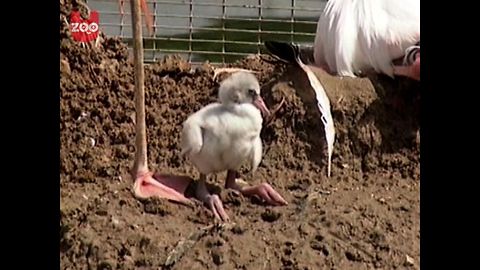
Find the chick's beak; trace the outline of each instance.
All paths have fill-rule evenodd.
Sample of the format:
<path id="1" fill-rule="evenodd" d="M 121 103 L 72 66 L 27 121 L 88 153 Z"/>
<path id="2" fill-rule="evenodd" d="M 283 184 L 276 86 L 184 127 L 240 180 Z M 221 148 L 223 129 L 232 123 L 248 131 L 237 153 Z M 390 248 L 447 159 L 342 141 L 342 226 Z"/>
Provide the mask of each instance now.
<path id="1" fill-rule="evenodd" d="M 258 94 L 253 101 L 254 106 L 256 106 L 261 112 L 263 117 L 267 117 L 270 116 L 270 112 L 263 100 Z"/>

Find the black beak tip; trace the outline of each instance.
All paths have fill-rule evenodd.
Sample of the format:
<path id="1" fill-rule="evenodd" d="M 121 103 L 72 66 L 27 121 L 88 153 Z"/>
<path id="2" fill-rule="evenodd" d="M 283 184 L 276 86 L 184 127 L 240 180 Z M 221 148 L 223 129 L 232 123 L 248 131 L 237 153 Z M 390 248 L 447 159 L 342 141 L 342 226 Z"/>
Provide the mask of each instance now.
<path id="1" fill-rule="evenodd" d="M 264 45 L 269 52 L 282 60 L 286 61 L 290 63 L 296 63 L 296 59 L 299 54 L 299 48 L 297 45 L 289 43 L 284 42 L 270 41 L 266 41 L 265 40 Z"/>

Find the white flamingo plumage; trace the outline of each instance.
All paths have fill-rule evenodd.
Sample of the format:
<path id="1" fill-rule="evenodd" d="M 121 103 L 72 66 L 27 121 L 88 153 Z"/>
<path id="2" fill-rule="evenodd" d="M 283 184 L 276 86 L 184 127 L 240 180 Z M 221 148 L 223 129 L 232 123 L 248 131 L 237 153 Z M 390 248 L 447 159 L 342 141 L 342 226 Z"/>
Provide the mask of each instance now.
<path id="1" fill-rule="evenodd" d="M 385 74 L 391 77 L 396 73 L 392 61 L 405 55 L 408 48 L 413 46 L 420 41 L 420 0 L 329 0 L 318 22 L 314 46 L 314 54 L 315 64 L 341 76 L 349 76 L 354 77 L 357 73 L 371 69 Z"/>
<path id="2" fill-rule="evenodd" d="M 225 221 L 229 219 L 218 196 L 214 194 L 210 194 L 205 185 L 207 174 L 227 171 L 226 188 L 230 188 L 249 196 L 256 195 L 273 205 L 283 205 L 287 202 L 269 185 L 265 183 L 257 186 L 249 186 L 243 185 L 237 179 L 237 172 L 244 163 L 248 161 L 252 168 L 252 172 L 256 170 L 262 158 L 262 144 L 260 136 L 263 121 L 262 114 L 267 117 L 270 113 L 260 95 L 260 86 L 254 75 L 245 71 L 235 72 L 220 84 L 219 93 L 219 102 L 209 104 L 188 117 L 183 126 L 181 143 L 183 156 L 185 154 L 200 172 L 200 178 L 196 192 L 197 198 L 204 202 L 218 219 Z"/>
<path id="3" fill-rule="evenodd" d="M 313 65 L 320 67 L 333 75 L 355 77 L 359 74 L 372 70 L 392 77 L 396 75 L 409 77 L 416 80 L 420 80 L 420 55 L 419 51 L 420 33 L 420 0 L 329 0 L 318 21 L 316 34 L 313 46 Z M 296 54 L 301 52 L 297 45 L 270 41 L 266 41 L 265 45 L 269 51 L 283 59 L 295 63 Z M 394 65 L 394 61 L 405 56 L 411 48 L 417 49 L 410 62 L 405 64 Z"/>

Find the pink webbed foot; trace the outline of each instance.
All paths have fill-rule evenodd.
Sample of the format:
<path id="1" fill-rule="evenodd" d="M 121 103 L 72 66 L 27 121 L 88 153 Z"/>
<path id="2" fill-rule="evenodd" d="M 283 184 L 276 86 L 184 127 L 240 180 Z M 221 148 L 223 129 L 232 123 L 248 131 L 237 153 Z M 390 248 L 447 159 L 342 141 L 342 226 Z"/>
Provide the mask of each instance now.
<path id="1" fill-rule="evenodd" d="M 150 35 L 153 35 L 154 30 L 153 27 L 153 17 L 151 14 L 147 5 L 147 3 L 145 0 L 141 0 L 140 3 L 140 7 L 144 15 L 145 22 L 147 27 L 147 29 Z M 120 15 L 124 16 L 124 0 L 118 0 L 119 11 Z"/>
<path id="2" fill-rule="evenodd" d="M 184 176 L 180 176 L 160 174 L 154 174 L 150 172 L 144 172 L 142 173 L 138 173 L 134 185 L 134 193 L 136 197 L 141 198 L 157 197 L 166 199 L 178 202 L 187 204 L 191 204 L 191 202 L 184 194 L 188 186 L 192 180 L 191 178 Z"/>
<path id="3" fill-rule="evenodd" d="M 201 200 L 207 205 L 214 215 L 216 219 L 220 220 L 224 222 L 228 222 L 229 221 L 229 217 L 225 210 L 224 210 L 222 201 L 221 201 L 219 196 L 215 194 L 208 194 Z"/>
<path id="4" fill-rule="evenodd" d="M 288 204 L 286 200 L 276 191 L 268 183 L 264 183 L 257 185 L 253 186 L 241 185 L 238 184 L 236 179 L 237 173 L 232 171 L 228 171 L 227 176 L 226 184 L 226 188 L 230 188 L 236 190 L 246 196 L 256 196 L 268 204 L 276 206 L 280 206 Z"/>
<path id="5" fill-rule="evenodd" d="M 241 188 L 240 192 L 244 195 L 249 196 L 257 196 L 268 204 L 278 206 L 286 205 L 288 204 L 286 200 L 276 191 L 267 183 L 263 183 L 255 186 L 245 187 Z"/>
<path id="6" fill-rule="evenodd" d="M 201 201 L 211 210 L 214 215 L 216 219 L 225 222 L 229 221 L 229 217 L 224 209 L 223 204 L 218 195 L 214 194 L 210 194 L 206 186 L 206 175 L 202 174 L 201 173 L 200 178 L 198 185 L 196 189 L 196 197 Z"/>

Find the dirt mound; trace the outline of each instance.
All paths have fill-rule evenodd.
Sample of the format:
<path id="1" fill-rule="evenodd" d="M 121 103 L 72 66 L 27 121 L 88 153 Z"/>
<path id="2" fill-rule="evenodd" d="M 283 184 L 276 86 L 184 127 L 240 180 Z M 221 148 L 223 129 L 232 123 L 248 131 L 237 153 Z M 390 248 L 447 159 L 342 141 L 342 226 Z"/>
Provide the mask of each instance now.
<path id="1" fill-rule="evenodd" d="M 419 85 L 413 82 L 373 76 L 361 79 L 337 78 L 317 72 L 331 100 L 337 135 L 334 152 L 332 178 L 325 178 L 325 146 L 321 121 L 312 93 L 306 85 L 305 75 L 297 69 L 266 56 L 251 56 L 231 65 L 256 71 L 267 106 L 274 107 L 284 97 L 285 102 L 273 123 L 261 132 L 265 150 L 263 160 L 253 179 L 246 173 L 245 179 L 254 183 L 269 181 L 290 203 L 285 207 L 266 207 L 256 202 L 225 191 L 221 193 L 226 208 L 236 225 L 232 227 L 199 230 L 212 222 L 210 214 L 199 204 L 190 208 L 155 199 L 140 201 L 132 196 L 129 172 L 134 158 L 134 91 L 133 70 L 127 47 L 118 39 L 104 37 L 98 48 L 86 49 L 71 41 L 68 28 L 63 24 L 60 30 L 61 146 L 61 219 L 60 223 L 61 247 L 61 269 L 155 269 L 164 267 L 168 255 L 182 239 L 190 236 L 194 244 L 173 265 L 174 269 L 208 269 L 218 267 L 224 269 L 358 269 L 411 267 L 419 268 L 419 130 L 418 109 Z M 197 179 L 199 173 L 179 155 L 179 138 L 181 125 L 188 115 L 216 99 L 218 84 L 213 81 L 213 68 L 207 64 L 194 69 L 182 59 L 172 57 L 146 67 L 146 117 L 150 168 L 163 172 L 189 175 Z M 209 177 L 219 190 L 223 184 L 224 174 Z M 69 1 L 60 1 L 62 15 L 68 14 L 72 7 Z"/>

